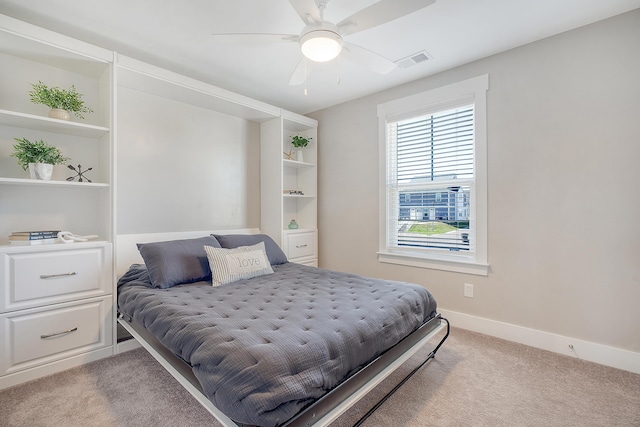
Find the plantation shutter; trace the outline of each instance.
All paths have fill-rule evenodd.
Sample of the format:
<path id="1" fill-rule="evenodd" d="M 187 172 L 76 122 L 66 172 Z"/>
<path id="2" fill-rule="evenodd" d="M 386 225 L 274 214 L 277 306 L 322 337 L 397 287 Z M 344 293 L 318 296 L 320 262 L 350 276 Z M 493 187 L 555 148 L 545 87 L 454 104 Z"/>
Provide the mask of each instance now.
<path id="1" fill-rule="evenodd" d="M 436 251 L 456 251 L 473 252 L 475 247 L 472 211 L 474 193 L 474 104 L 468 104 L 457 107 L 387 122 L 387 217 L 389 221 L 387 243 L 389 247 L 408 247 Z"/>

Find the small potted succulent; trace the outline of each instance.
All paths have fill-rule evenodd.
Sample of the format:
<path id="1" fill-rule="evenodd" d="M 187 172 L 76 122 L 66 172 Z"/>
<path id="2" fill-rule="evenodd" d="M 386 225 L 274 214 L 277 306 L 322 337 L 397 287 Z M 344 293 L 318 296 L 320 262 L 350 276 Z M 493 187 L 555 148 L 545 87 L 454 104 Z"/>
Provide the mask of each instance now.
<path id="1" fill-rule="evenodd" d="M 296 158 L 297 161 L 301 162 L 305 161 L 303 159 L 302 149 L 308 145 L 312 138 L 310 137 L 303 136 L 299 135 L 291 136 L 292 139 L 291 144 L 297 149 Z"/>
<path id="2" fill-rule="evenodd" d="M 11 156 L 16 157 L 20 166 L 25 170 L 29 170 L 32 179 L 46 180 L 50 180 L 52 175 L 53 166 L 57 164 L 62 164 L 70 159 L 62 155 L 61 151 L 56 147 L 47 143 L 42 140 L 31 141 L 25 138 L 14 138 L 18 143 L 13 145 L 14 151 Z"/>
<path id="3" fill-rule="evenodd" d="M 76 89 L 73 84 L 68 90 L 57 87 L 49 87 L 40 81 L 36 84 L 32 84 L 33 89 L 29 92 L 30 98 L 33 103 L 46 105 L 50 108 L 49 117 L 64 120 L 71 120 L 70 113 L 74 113 L 77 117 L 84 119 L 83 113 L 91 113 L 93 110 L 85 106 L 80 93 Z"/>

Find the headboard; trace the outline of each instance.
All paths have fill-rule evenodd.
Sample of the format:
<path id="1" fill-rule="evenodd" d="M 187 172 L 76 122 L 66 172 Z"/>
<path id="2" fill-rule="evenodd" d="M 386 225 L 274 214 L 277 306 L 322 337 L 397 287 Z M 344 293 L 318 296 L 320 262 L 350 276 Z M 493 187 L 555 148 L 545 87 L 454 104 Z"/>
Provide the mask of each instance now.
<path id="1" fill-rule="evenodd" d="M 247 228 L 243 229 L 236 229 L 196 231 L 171 232 L 136 234 L 125 234 L 117 235 L 116 240 L 116 274 L 118 278 L 125 273 L 131 265 L 137 263 L 142 264 L 143 260 L 136 246 L 137 243 L 144 243 L 203 237 L 212 234 L 253 234 L 260 233 L 260 229 L 256 228 Z"/>

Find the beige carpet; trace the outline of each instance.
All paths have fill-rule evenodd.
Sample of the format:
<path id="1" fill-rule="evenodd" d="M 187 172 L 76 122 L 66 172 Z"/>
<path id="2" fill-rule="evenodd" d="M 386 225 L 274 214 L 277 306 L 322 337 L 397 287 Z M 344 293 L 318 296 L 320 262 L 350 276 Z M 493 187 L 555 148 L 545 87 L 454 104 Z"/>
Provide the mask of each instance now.
<path id="1" fill-rule="evenodd" d="M 433 360 L 426 365 L 372 416 L 362 425 L 368 427 L 386 426 L 401 427 L 450 426 L 640 426 L 640 375 L 634 374 L 454 328 L 450 337 Z M 220 425 L 141 348 L 129 352 L 8 389 L 0 392 L 0 426 L 216 426 Z M 350 426 L 375 403 L 385 390 L 393 387 L 401 378 L 396 373 L 334 423 L 335 427 Z M 400 369 L 406 372 L 419 361 L 415 357 Z"/>

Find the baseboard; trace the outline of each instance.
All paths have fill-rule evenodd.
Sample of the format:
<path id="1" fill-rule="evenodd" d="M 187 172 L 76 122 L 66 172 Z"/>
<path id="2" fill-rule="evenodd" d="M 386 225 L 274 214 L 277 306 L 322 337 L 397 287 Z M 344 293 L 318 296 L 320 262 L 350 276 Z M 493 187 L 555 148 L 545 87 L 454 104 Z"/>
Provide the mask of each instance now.
<path id="1" fill-rule="evenodd" d="M 519 343 L 545 350 L 620 369 L 640 374 L 640 353 L 630 351 L 542 331 L 452 311 L 441 309 L 440 313 L 451 322 L 452 326 Z"/>
<path id="2" fill-rule="evenodd" d="M 58 360 L 42 365 L 33 367 L 20 371 L 16 372 L 0 377 L 0 390 L 14 386 L 29 381 L 66 370 L 113 355 L 113 349 L 111 345 L 107 347 Z"/>
<path id="3" fill-rule="evenodd" d="M 118 342 L 116 348 L 116 353 L 118 354 L 135 349 L 141 347 L 140 343 L 136 340 L 136 339 L 132 338 L 121 342 Z"/>

